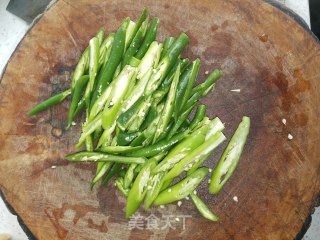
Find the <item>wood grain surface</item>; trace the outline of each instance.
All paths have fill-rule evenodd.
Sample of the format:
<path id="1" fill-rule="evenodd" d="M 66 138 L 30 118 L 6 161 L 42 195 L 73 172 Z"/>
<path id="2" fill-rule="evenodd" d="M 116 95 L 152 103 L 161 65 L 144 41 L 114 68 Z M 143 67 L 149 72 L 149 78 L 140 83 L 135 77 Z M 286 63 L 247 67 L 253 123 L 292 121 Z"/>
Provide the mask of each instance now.
<path id="1" fill-rule="evenodd" d="M 141 0 L 137 1 L 121 0 L 108 1 L 100 0 L 60 0 L 49 9 L 28 33 L 11 58 L 0 85 L 0 187 L 7 200 L 38 239 L 273 239 L 294 239 L 313 207 L 319 193 L 320 171 L 320 106 L 320 90 L 319 86 L 320 70 L 320 44 L 291 18 L 270 5 L 258 0 L 239 0 L 229 1 L 221 0 L 183 1 L 171 0 L 159 1 Z M 115 31 L 124 17 L 129 16 L 135 20 L 144 6 L 149 7 L 152 16 L 158 16 L 161 20 L 158 40 L 163 40 L 166 35 L 176 36 L 182 31 L 187 33 L 192 40 L 183 55 L 193 60 L 198 57 L 202 60 L 201 72 L 198 81 L 205 80 L 205 71 L 215 68 L 221 68 L 225 75 L 218 83 L 214 92 L 201 101 L 209 106 L 209 117 L 219 116 L 226 125 L 225 133 L 229 138 L 244 114 L 252 118 L 252 127 L 248 142 L 236 172 L 220 194 L 216 196 L 209 195 L 207 179 L 200 187 L 198 193 L 222 220 L 218 223 L 209 222 L 199 215 L 190 201 L 184 200 L 181 208 L 174 204 L 162 208 L 153 208 L 147 212 L 141 210 L 140 214 L 147 218 L 152 212 L 156 217 L 190 215 L 184 230 L 179 222 L 173 223 L 176 229 L 142 230 L 129 230 L 125 214 L 125 200 L 110 182 L 108 188 L 89 190 L 89 185 L 94 173 L 94 166 L 87 164 L 71 164 L 63 159 L 66 154 L 75 151 L 74 146 L 80 134 L 79 124 L 69 131 L 65 131 L 67 117 L 68 101 L 34 117 L 29 117 L 25 114 L 32 106 L 55 93 L 67 88 L 76 62 L 89 40 L 101 26 L 105 26 L 107 32 Z M 222 152 L 223 147 L 205 164 L 213 168 Z M 241 89 L 241 93 L 231 92 L 232 89 Z M 294 137 L 290 142 L 287 137 L 289 133 Z M 234 196 L 238 196 L 238 202 L 233 201 Z M 286 119 L 286 126 L 281 120 Z"/>

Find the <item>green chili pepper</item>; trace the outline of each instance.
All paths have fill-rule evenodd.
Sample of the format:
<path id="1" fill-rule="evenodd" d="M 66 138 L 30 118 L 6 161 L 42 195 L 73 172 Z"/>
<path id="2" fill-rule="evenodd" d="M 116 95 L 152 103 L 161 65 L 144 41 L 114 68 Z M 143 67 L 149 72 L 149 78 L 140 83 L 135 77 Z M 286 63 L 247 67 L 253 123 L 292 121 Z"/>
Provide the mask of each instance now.
<path id="1" fill-rule="evenodd" d="M 138 67 L 140 64 L 141 62 L 142 61 L 134 57 L 132 57 L 129 63 L 130 66 L 134 67 Z M 134 87 L 134 84 L 133 85 Z"/>
<path id="2" fill-rule="evenodd" d="M 183 107 L 182 110 L 183 111 L 187 110 L 188 109 L 195 104 L 196 104 L 200 96 L 201 96 L 201 92 L 197 92 L 191 96 Z"/>
<path id="3" fill-rule="evenodd" d="M 89 43 L 90 49 L 90 56 L 89 61 L 90 65 L 89 70 L 89 74 L 90 78 L 85 92 L 86 101 L 86 105 L 89 110 L 90 106 L 91 95 L 93 90 L 93 89 L 98 69 L 99 61 L 99 41 L 97 37 L 95 37 L 91 39 Z"/>
<path id="4" fill-rule="evenodd" d="M 214 119 L 195 131 L 174 147 L 169 153 L 153 170 L 153 174 L 163 171 L 169 170 L 175 166 L 179 162 L 183 159 L 193 154 L 193 150 L 194 151 L 203 144 L 209 139 L 216 134 L 224 129 L 224 126 L 218 117 Z M 194 156 L 198 157 L 197 155 Z"/>
<path id="5" fill-rule="evenodd" d="M 129 197 L 128 196 L 130 189 L 124 187 L 124 181 L 122 177 L 120 177 L 115 180 L 115 184 L 118 188 L 124 195 L 125 197 Z"/>
<path id="6" fill-rule="evenodd" d="M 147 96 L 153 93 L 159 86 L 167 75 L 169 70 L 174 64 L 177 61 L 178 57 L 184 48 L 189 42 L 189 38 L 186 34 L 182 33 L 181 33 L 179 37 L 177 38 L 161 61 L 160 61 L 158 65 L 147 84 L 145 91 L 145 93 Z"/>
<path id="7" fill-rule="evenodd" d="M 99 148 L 99 151 L 106 153 L 116 154 L 129 153 L 133 151 L 134 151 L 138 150 L 142 148 L 142 146 L 138 146 L 134 147 L 130 146 L 106 146 Z"/>
<path id="8" fill-rule="evenodd" d="M 209 192 L 213 194 L 217 194 L 232 175 L 238 163 L 248 136 L 250 127 L 250 118 L 243 116 L 242 120 L 221 157 L 213 172 L 209 189 Z"/>
<path id="9" fill-rule="evenodd" d="M 205 177 L 208 173 L 208 168 L 200 168 L 195 172 L 189 176 L 188 176 L 176 184 L 165 190 L 160 193 L 154 201 L 153 204 L 157 205 L 161 205 L 171 203 L 182 199 L 186 197 L 192 193 Z"/>
<path id="10" fill-rule="evenodd" d="M 97 33 L 95 37 L 98 39 L 99 46 L 101 46 L 102 43 L 104 38 L 105 32 L 106 31 L 102 28 L 100 28 Z"/>
<path id="11" fill-rule="evenodd" d="M 202 91 L 201 97 L 205 97 L 209 92 L 214 90 L 215 84 L 214 82 L 212 85 Z"/>
<path id="12" fill-rule="evenodd" d="M 72 118 L 75 118 L 79 113 L 79 112 L 85 108 L 85 98 L 83 95 L 81 99 L 78 103 L 76 109 L 74 113 L 74 117 Z M 87 74 L 86 76 L 88 76 Z"/>
<path id="13" fill-rule="evenodd" d="M 137 68 L 133 68 L 127 65 L 123 70 L 124 74 L 120 77 L 118 81 L 114 82 L 113 88 L 107 101 L 104 108 L 102 116 L 102 125 L 105 130 L 99 140 L 97 147 L 101 147 L 111 135 L 116 125 L 116 121 L 121 113 L 121 108 L 122 102 L 128 90 L 129 85 L 132 78 Z"/>
<path id="14" fill-rule="evenodd" d="M 123 178 L 124 178 L 127 170 L 127 168 L 123 168 L 122 170 L 118 172 L 118 176 L 122 177 Z M 139 164 L 139 166 L 140 166 L 140 165 Z M 142 166 L 142 165 L 141 164 L 141 166 Z"/>
<path id="15" fill-rule="evenodd" d="M 138 165 L 134 163 L 132 164 L 130 164 L 125 175 L 124 180 L 124 188 L 129 188 L 129 187 L 131 184 L 133 180 L 135 175 L 134 172 L 135 169 Z"/>
<path id="16" fill-rule="evenodd" d="M 214 222 L 219 221 L 219 219 L 208 207 L 198 196 L 192 193 L 190 195 L 193 202 L 196 207 L 203 217 L 204 217 L 209 220 L 214 221 Z"/>
<path id="17" fill-rule="evenodd" d="M 144 197 L 147 191 L 147 185 L 149 180 L 151 169 L 155 166 L 155 162 L 151 159 L 146 162 L 144 167 L 141 170 L 135 180 L 130 191 L 129 192 L 126 207 L 126 218 L 128 218 L 133 214 L 134 214 L 143 200 Z"/>
<path id="18" fill-rule="evenodd" d="M 100 45 L 100 38 L 99 41 L 99 66 L 100 66 L 104 63 L 105 55 L 109 48 L 110 50 L 114 39 L 114 33 L 110 33 L 107 37 L 103 39 L 103 40 Z"/>
<path id="19" fill-rule="evenodd" d="M 156 114 L 153 119 L 150 118 L 146 119 L 145 124 L 144 123 L 141 127 L 142 132 L 131 144 L 131 146 L 137 146 L 142 144 L 144 146 L 148 145 L 152 142 L 156 129 L 158 122 L 159 122 L 160 114 L 163 108 L 163 104 L 159 104 L 159 105 L 155 107 Z M 144 124 L 146 127 L 146 129 L 143 128 L 143 126 Z"/>
<path id="20" fill-rule="evenodd" d="M 100 44 L 99 57 L 99 72 L 100 70 L 100 69 L 105 67 L 108 60 L 109 59 L 115 35 L 114 33 L 110 33 L 105 39 L 101 45 Z M 97 81 L 95 85 L 94 87 L 96 87 L 97 83 Z"/>
<path id="21" fill-rule="evenodd" d="M 186 69 L 181 75 L 179 79 L 179 80 L 176 91 L 176 95 L 174 103 L 174 118 L 176 123 L 178 119 L 180 116 L 182 106 L 183 107 L 182 103 L 184 95 L 185 97 L 185 93 L 191 74 L 192 70 L 192 66 L 190 66 L 186 68 Z"/>
<path id="22" fill-rule="evenodd" d="M 146 33 L 146 35 L 143 42 L 140 47 L 138 51 L 135 55 L 136 58 L 140 59 L 144 56 L 148 49 L 150 45 L 156 38 L 158 28 L 159 20 L 156 16 L 151 23 L 151 24 Z"/>
<path id="23" fill-rule="evenodd" d="M 92 97 L 91 104 L 89 105 L 93 105 L 95 102 L 105 90 L 109 83 L 112 79 L 119 64 L 122 58 L 122 56 L 124 52 L 125 47 L 126 29 L 130 20 L 126 19 L 121 25 L 115 35 L 111 50 L 110 55 L 105 67 L 101 69 L 96 79 L 97 83 L 95 90 Z"/>
<path id="24" fill-rule="evenodd" d="M 168 50 L 172 45 L 174 43 L 175 39 L 174 37 L 170 36 L 171 37 L 166 37 L 163 45 L 164 47 L 163 46 L 163 51 L 161 55 L 161 59 L 164 57 Z"/>
<path id="25" fill-rule="evenodd" d="M 152 99 L 151 97 L 148 97 L 143 103 L 140 107 L 136 113 L 129 121 L 128 132 L 135 132 L 139 130 L 147 115 L 151 105 Z"/>
<path id="26" fill-rule="evenodd" d="M 153 141 L 154 144 L 159 137 L 161 133 L 165 130 L 168 125 L 173 113 L 174 109 L 174 103 L 175 101 L 177 88 L 179 80 L 180 72 L 180 67 L 179 65 L 174 76 L 174 79 L 171 85 L 167 98 L 165 105 L 158 123 L 157 128 Z"/>
<path id="27" fill-rule="evenodd" d="M 191 123 L 190 124 L 190 129 L 192 129 L 196 127 L 203 119 L 205 116 L 206 110 L 206 106 L 202 104 L 200 105 L 198 105 L 195 115 Z"/>
<path id="28" fill-rule="evenodd" d="M 153 104 L 152 104 L 143 124 L 141 125 L 140 130 L 141 131 L 145 130 L 157 117 L 159 113 L 159 111 L 158 111 L 156 106 Z"/>
<path id="29" fill-rule="evenodd" d="M 142 149 L 136 151 L 126 155 L 130 156 L 137 157 L 143 156 L 141 157 L 149 157 L 157 155 L 157 154 L 168 150 L 176 144 L 187 136 L 188 136 L 188 132 L 183 132 L 174 136 L 168 141 L 165 139 L 153 145 L 148 146 Z"/>
<path id="30" fill-rule="evenodd" d="M 130 108 L 125 112 L 122 113 L 117 120 L 117 126 L 123 131 L 125 131 L 129 126 L 134 119 L 133 117 L 136 116 L 144 103 L 145 99 L 143 96 L 139 98 L 139 100 L 134 103 L 131 108 Z"/>
<path id="31" fill-rule="evenodd" d="M 70 154 L 65 157 L 68 160 L 74 162 L 109 162 L 130 163 L 134 163 L 141 164 L 145 163 L 146 159 L 142 157 L 131 157 L 115 155 L 107 154 L 99 152 L 78 152 L 76 153 Z"/>
<path id="32" fill-rule="evenodd" d="M 194 172 L 199 168 L 202 164 L 211 154 L 212 153 L 210 153 L 203 155 L 200 159 L 199 157 L 199 161 L 195 162 L 191 168 L 187 171 L 187 176 L 191 175 Z"/>
<path id="33" fill-rule="evenodd" d="M 166 138 L 167 138 L 167 137 L 169 133 L 172 128 L 173 124 L 173 121 L 171 121 L 166 128 L 160 135 L 156 141 L 155 143 L 156 143 Z"/>
<path id="34" fill-rule="evenodd" d="M 145 165 L 139 164 L 141 165 L 137 165 L 134 170 L 134 173 L 139 173 L 143 167 Z"/>
<path id="35" fill-rule="evenodd" d="M 88 135 L 85 141 L 86 149 L 86 151 L 92 152 L 94 148 L 93 146 L 93 142 L 92 137 L 90 134 L 89 137 Z"/>
<path id="36" fill-rule="evenodd" d="M 136 23 L 130 20 L 129 21 L 128 25 L 126 29 L 125 48 L 125 50 L 128 48 L 132 41 L 132 40 L 134 37 L 136 33 L 137 28 L 136 27 Z"/>
<path id="37" fill-rule="evenodd" d="M 89 122 L 83 128 L 83 132 L 80 138 L 78 146 L 82 143 L 87 135 L 90 134 L 103 124 L 108 130 L 113 131 L 112 127 L 116 126 L 114 121 L 115 121 L 119 113 L 121 102 L 128 89 L 129 84 L 130 86 L 130 81 L 134 74 L 136 70 L 130 66 L 126 66 L 116 78 L 108 87 L 95 103 L 92 107 L 89 116 Z M 104 142 L 107 137 L 108 139 L 108 134 L 106 137 L 105 130 L 101 137 L 100 136 L 101 142 L 99 139 L 98 147 L 102 145 L 102 139 Z M 108 117 L 112 117 L 112 119 L 110 118 L 103 122 L 103 119 L 106 119 Z M 99 113 L 103 107 L 104 107 L 103 113 Z"/>
<path id="38" fill-rule="evenodd" d="M 125 112 L 132 108 L 135 103 L 140 99 L 143 94 L 145 87 L 152 73 L 152 68 L 149 68 L 148 73 L 147 71 L 144 75 L 137 83 L 126 98 L 123 104 L 123 111 Z"/>
<path id="39" fill-rule="evenodd" d="M 155 199 L 156 199 L 160 192 L 163 184 L 163 177 L 165 174 L 165 172 L 161 172 L 157 174 L 150 177 L 149 182 L 147 187 L 147 191 L 144 202 L 144 209 L 149 209 L 149 208 Z"/>
<path id="40" fill-rule="evenodd" d="M 94 131 L 93 136 L 93 141 L 97 140 L 99 137 L 100 139 L 101 133 L 102 135 L 103 129 L 101 125 L 100 127 L 99 127 Z"/>
<path id="41" fill-rule="evenodd" d="M 145 36 L 148 25 L 149 17 L 146 17 L 145 21 L 142 24 L 135 36 L 130 45 L 126 51 L 123 57 L 123 59 L 121 64 L 121 68 L 122 68 L 129 63 L 132 58 L 137 52 L 142 43 L 144 36 Z"/>
<path id="42" fill-rule="evenodd" d="M 159 61 L 161 52 L 163 47 L 161 43 L 159 44 L 158 42 L 154 41 L 154 43 L 153 41 L 148 49 L 148 50 L 144 56 L 141 60 L 141 62 L 138 68 L 138 72 L 137 79 L 141 79 L 149 70 L 150 68 L 152 69 L 156 67 Z"/>
<path id="43" fill-rule="evenodd" d="M 97 171 L 96 175 L 92 181 L 91 186 L 91 191 L 95 185 L 105 174 L 110 168 L 112 166 L 112 162 L 107 162 L 102 165 L 101 165 L 100 169 L 97 169 Z"/>
<path id="44" fill-rule="evenodd" d="M 181 160 L 165 175 L 164 180 L 166 180 L 171 179 L 180 175 L 183 171 L 187 171 L 196 163 L 205 155 L 206 155 L 211 152 L 217 147 L 226 139 L 222 132 L 219 132 L 212 136 L 203 143 L 198 147 L 195 149 L 187 156 Z"/>
<path id="45" fill-rule="evenodd" d="M 146 138 L 146 136 L 145 132 L 143 132 L 139 134 L 130 144 L 130 146 L 134 146 L 133 147 L 142 145 Z"/>
<path id="46" fill-rule="evenodd" d="M 153 104 L 152 104 L 148 113 L 143 123 L 142 123 L 140 127 L 140 131 L 143 131 L 148 128 L 157 117 L 159 115 L 159 111 L 161 111 Z M 164 105 L 162 105 L 161 110 L 163 106 Z"/>
<path id="47" fill-rule="evenodd" d="M 88 68 L 90 47 L 88 46 L 84 51 L 81 56 L 76 66 L 72 77 L 71 86 L 72 92 L 74 88 L 76 84 L 76 83 L 81 76 L 86 72 Z M 100 46 L 104 35 L 104 29 L 100 28 L 95 37 L 99 40 L 99 44 Z"/>
<path id="48" fill-rule="evenodd" d="M 191 93 L 193 87 L 199 72 L 200 66 L 200 61 L 201 60 L 197 59 L 192 63 L 191 68 L 191 74 L 188 82 L 183 96 L 180 104 L 182 105 L 180 106 L 185 106 L 189 98 L 192 94 Z"/>
<path id="49" fill-rule="evenodd" d="M 82 129 L 82 133 L 79 139 L 79 141 L 77 145 L 74 147 L 79 148 L 80 148 L 84 141 L 85 141 L 86 137 L 90 135 L 95 131 L 102 126 L 102 113 L 100 113 L 90 122 L 84 125 Z"/>
<path id="50" fill-rule="evenodd" d="M 31 109 L 27 114 L 30 116 L 32 116 L 53 106 L 56 105 L 64 100 L 67 96 L 71 94 L 71 89 L 70 89 L 65 90 L 65 91 L 55 95 L 43 101 Z"/>
<path id="51" fill-rule="evenodd" d="M 141 13 L 136 25 L 136 29 L 135 32 L 139 31 L 138 30 L 148 17 L 148 15 L 149 13 L 147 8 L 144 8 Z"/>
<path id="52" fill-rule="evenodd" d="M 124 163 L 119 163 L 117 162 L 113 164 L 110 170 L 103 181 L 102 182 L 100 186 L 100 188 L 106 185 L 111 178 L 120 171 L 123 164 Z"/>
<path id="53" fill-rule="evenodd" d="M 182 113 L 181 113 L 179 117 L 173 126 L 170 130 L 169 135 L 168 133 L 167 139 L 170 139 L 175 133 L 176 135 L 176 133 L 180 127 L 187 119 L 189 115 L 193 109 L 195 105 L 195 104 L 193 105 L 188 109 Z M 192 129 L 191 127 L 190 129 Z"/>
<path id="54" fill-rule="evenodd" d="M 67 128 L 70 128 L 71 125 L 79 102 L 81 98 L 81 95 L 89 80 L 89 76 L 88 75 L 84 75 L 80 77 L 76 83 L 76 84 L 72 93 L 72 100 L 69 108 L 68 121 Z"/>
<path id="55" fill-rule="evenodd" d="M 217 69 L 215 69 L 208 77 L 206 81 L 205 82 L 200 84 L 191 90 L 191 95 L 193 95 L 198 92 L 200 92 L 202 95 L 204 91 L 211 86 L 222 76 L 222 72 Z"/>
<path id="56" fill-rule="evenodd" d="M 91 108 L 88 119 L 90 123 L 102 110 L 104 107 L 106 102 L 110 99 L 110 95 L 114 87 L 113 84 L 110 84 L 104 91 L 101 95 L 93 105 Z M 118 79 L 119 78 L 123 76 L 124 75 L 120 75 L 119 77 L 118 75 L 117 77 L 112 83 L 116 82 Z M 124 72 L 122 73 L 124 74 Z"/>
<path id="57" fill-rule="evenodd" d="M 173 181 L 175 179 L 164 180 L 162 177 L 162 185 L 160 191 L 161 192 L 168 188 L 169 188 L 169 187 Z M 166 172 L 161 172 L 164 173 L 166 174 Z"/>
<path id="58" fill-rule="evenodd" d="M 86 66 L 89 61 L 89 47 L 87 47 L 82 54 L 76 66 L 72 77 L 71 88 L 72 90 L 75 87 L 76 83 L 77 80 L 82 76 L 83 76 L 86 70 Z"/>
<path id="59" fill-rule="evenodd" d="M 139 131 L 131 133 L 130 133 L 119 131 L 119 134 L 117 136 L 117 144 L 121 146 L 125 146 L 130 144 L 135 138 L 141 134 L 141 132 Z"/>
<path id="60" fill-rule="evenodd" d="M 136 23 L 132 21 L 129 22 L 126 33 L 125 49 L 126 49 L 131 46 L 131 44 L 141 26 L 148 16 L 148 10 L 145 8 L 142 12 L 137 23 Z"/>
<path id="61" fill-rule="evenodd" d="M 159 87 L 160 92 L 161 91 L 163 91 L 166 93 L 169 91 L 174 75 L 178 66 L 180 65 L 180 72 L 183 73 L 189 64 L 189 59 L 187 58 L 185 59 L 178 59 L 172 67 L 165 78 Z"/>

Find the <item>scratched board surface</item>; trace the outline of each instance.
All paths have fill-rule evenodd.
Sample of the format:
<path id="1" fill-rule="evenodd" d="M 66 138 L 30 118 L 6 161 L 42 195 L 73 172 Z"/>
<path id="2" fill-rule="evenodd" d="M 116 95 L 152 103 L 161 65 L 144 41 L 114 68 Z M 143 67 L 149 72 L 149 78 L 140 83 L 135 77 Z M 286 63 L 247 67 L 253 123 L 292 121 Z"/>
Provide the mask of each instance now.
<path id="1" fill-rule="evenodd" d="M 155 1 L 140 0 L 134 2 L 127 0 L 106 1 L 102 0 L 61 0 L 52 6 L 28 33 L 11 58 L 0 85 L 0 187 L 9 204 L 13 207 L 34 235 L 40 239 L 238 239 L 293 239 L 300 230 L 306 218 L 310 214 L 319 191 L 320 171 L 320 147 L 319 106 L 320 50 L 319 43 L 295 21 L 270 5 L 257 0 Z M 229 138 L 244 114 L 252 118 L 252 129 L 243 156 L 233 177 L 218 196 L 208 195 L 208 179 L 199 187 L 198 194 L 221 219 L 218 223 L 209 222 L 199 215 L 190 201 L 184 200 L 181 207 L 174 204 L 161 208 L 152 208 L 149 212 L 140 211 L 143 222 L 142 229 L 130 229 L 129 222 L 125 218 L 125 200 L 110 182 L 108 188 L 89 190 L 89 185 L 95 171 L 94 164 L 71 164 L 64 160 L 64 156 L 73 151 L 80 133 L 79 124 L 69 131 L 65 130 L 69 101 L 31 118 L 25 114 L 32 106 L 55 93 L 67 88 L 76 62 L 89 40 L 102 25 L 107 32 L 115 31 L 124 17 L 129 16 L 135 20 L 144 6 L 149 7 L 151 15 L 160 17 L 160 31 L 158 39 L 163 40 L 166 35 L 176 36 L 182 31 L 187 33 L 192 40 L 183 55 L 193 60 L 198 57 L 203 61 L 198 81 L 205 80 L 205 72 L 214 68 L 220 68 L 224 73 L 214 92 L 201 101 L 208 105 L 208 115 L 212 118 L 218 115 L 226 125 L 225 133 Z M 213 168 L 224 148 L 220 148 L 205 164 Z M 150 227 L 150 217 L 155 219 L 159 226 Z M 289 133 L 294 137 L 290 142 L 287 137 Z M 233 200 L 234 196 L 238 196 L 238 203 Z M 168 215 L 180 220 L 168 219 Z M 229 90 L 240 89 L 240 93 Z M 169 222 L 173 227 L 163 225 Z M 286 125 L 281 122 L 286 118 Z"/>

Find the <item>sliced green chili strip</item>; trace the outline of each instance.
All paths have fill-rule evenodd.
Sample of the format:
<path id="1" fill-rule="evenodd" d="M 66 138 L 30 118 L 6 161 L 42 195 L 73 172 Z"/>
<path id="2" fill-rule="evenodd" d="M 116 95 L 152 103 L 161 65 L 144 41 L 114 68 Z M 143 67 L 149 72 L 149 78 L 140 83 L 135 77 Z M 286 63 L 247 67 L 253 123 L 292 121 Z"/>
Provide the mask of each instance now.
<path id="1" fill-rule="evenodd" d="M 198 105 L 195 115 L 191 123 L 190 124 L 190 129 L 193 129 L 194 128 L 204 119 L 206 111 L 206 106 L 202 104 L 200 105 Z"/>
<path id="2" fill-rule="evenodd" d="M 124 163 L 114 163 L 111 168 L 110 170 L 103 181 L 102 182 L 100 186 L 100 188 L 106 185 L 111 178 L 120 171 L 123 164 Z"/>
<path id="3" fill-rule="evenodd" d="M 71 125 L 77 108 L 80 100 L 81 100 L 81 95 L 83 92 L 89 80 L 89 76 L 87 75 L 83 75 L 77 81 L 72 94 L 72 98 L 71 103 L 69 109 L 68 120 L 67 127 L 68 129 Z"/>
<path id="4" fill-rule="evenodd" d="M 242 119 L 242 120 L 230 141 L 228 145 L 224 151 L 219 161 L 214 170 L 211 178 L 211 182 L 209 188 L 209 192 L 213 194 L 217 194 L 232 175 L 238 163 L 248 136 L 250 127 L 250 118 L 245 116 Z"/>
<path id="5" fill-rule="evenodd" d="M 122 68 L 129 63 L 132 58 L 136 53 L 141 45 L 144 37 L 145 36 L 148 25 L 149 18 L 147 17 L 145 21 L 142 24 L 135 36 L 130 45 L 126 51 L 123 57 L 123 59 L 121 65 Z"/>
<path id="6" fill-rule="evenodd" d="M 193 202 L 196 207 L 203 217 L 204 217 L 209 220 L 214 221 L 214 222 L 219 221 L 219 219 L 208 207 L 198 196 L 192 193 L 190 195 Z"/>
<path id="7" fill-rule="evenodd" d="M 179 79 L 179 80 L 176 91 L 176 95 L 174 103 L 174 118 L 176 123 L 177 121 L 180 116 L 181 111 L 180 111 L 183 106 L 182 103 L 184 95 L 185 97 L 185 93 L 191 74 L 192 70 L 192 66 L 190 66 L 186 68 L 186 69 L 181 75 Z"/>
<path id="8" fill-rule="evenodd" d="M 27 113 L 30 116 L 32 116 L 53 106 L 56 105 L 64 100 L 67 96 L 71 94 L 71 89 L 68 89 L 63 92 L 57 94 L 45 100 L 34 107 Z"/>
<path id="9" fill-rule="evenodd" d="M 142 146 L 138 146 L 134 147 L 130 146 L 106 146 L 99 148 L 99 151 L 106 153 L 118 154 L 125 153 L 130 153 L 130 152 L 138 150 L 142 148 Z"/>
<path id="10" fill-rule="evenodd" d="M 152 176 L 151 176 L 147 187 L 147 191 L 144 202 L 144 209 L 149 209 L 149 208 L 155 199 L 156 199 L 160 192 L 163 184 L 163 177 L 165 174 L 165 172 L 161 172 L 157 174 Z"/>
<path id="11" fill-rule="evenodd" d="M 140 59 L 144 56 L 148 49 L 150 45 L 156 38 L 158 28 L 159 20 L 156 16 L 151 23 L 151 24 L 146 33 L 146 35 L 143 42 L 140 47 L 138 51 L 135 55 L 136 58 Z"/>
<path id="12" fill-rule="evenodd" d="M 76 66 L 72 77 L 71 88 L 72 90 L 75 87 L 76 83 L 77 80 L 84 74 L 86 70 L 86 66 L 89 61 L 89 47 L 87 47 L 82 54 L 79 60 L 79 61 Z"/>
<path id="13" fill-rule="evenodd" d="M 128 48 L 132 41 L 136 33 L 136 23 L 130 20 L 127 27 L 126 32 L 125 47 L 125 51 Z"/>
<path id="14" fill-rule="evenodd" d="M 124 131 L 119 131 L 119 134 L 117 136 L 117 145 L 124 146 L 129 145 L 135 138 L 141 134 L 141 132 L 139 131 L 131 133 L 123 132 Z"/>
<path id="15" fill-rule="evenodd" d="M 124 187 L 124 181 L 122 177 L 120 177 L 115 180 L 115 184 L 118 188 L 124 195 L 125 197 L 129 197 L 128 196 L 130 189 Z"/>
<path id="16" fill-rule="evenodd" d="M 211 137 L 225 128 L 219 118 L 215 118 L 202 126 L 187 137 L 182 141 L 175 146 L 169 153 L 153 170 L 153 174 L 163 171 L 169 170 L 175 166 L 178 162 L 192 154 L 194 150 L 195 150 Z M 195 155 L 196 159 L 199 156 Z"/>
<path id="17" fill-rule="evenodd" d="M 132 106 L 132 107 L 127 110 L 127 111 L 122 113 L 117 120 L 117 126 L 123 131 L 125 131 L 129 126 L 133 120 L 133 117 L 137 115 L 138 112 L 141 108 L 144 103 L 145 99 L 145 97 L 140 97 L 140 99 L 135 102 Z"/>
<path id="18" fill-rule="evenodd" d="M 163 51 L 161 55 L 161 59 L 164 57 L 168 50 L 172 45 L 174 43 L 175 39 L 174 37 L 170 36 L 171 37 L 166 37 L 163 45 L 164 47 L 163 46 Z"/>
<path id="19" fill-rule="evenodd" d="M 91 191 L 95 185 L 105 174 L 110 168 L 112 166 L 112 162 L 107 162 L 103 164 L 100 168 L 101 169 L 97 169 L 97 171 L 96 175 L 92 181 L 91 186 Z"/>
<path id="20" fill-rule="evenodd" d="M 129 188 L 129 187 L 131 184 L 133 180 L 135 175 L 135 171 L 134 171 L 135 169 L 138 165 L 134 163 L 132 164 L 130 164 L 125 175 L 124 180 L 124 188 Z"/>
<path id="21" fill-rule="evenodd" d="M 194 88 L 192 90 L 190 95 L 194 95 L 195 93 L 200 92 L 202 95 L 204 91 L 205 91 L 211 86 L 222 76 L 222 72 L 217 69 L 215 69 L 208 77 L 206 81 L 200 84 Z"/>
<path id="22" fill-rule="evenodd" d="M 153 145 L 148 146 L 136 151 L 126 155 L 129 155 L 127 156 L 142 157 L 149 157 L 154 156 L 160 153 L 168 150 L 176 144 L 187 136 L 188 136 L 188 132 L 183 132 L 174 136 L 168 141 L 165 139 Z"/>
<path id="23" fill-rule="evenodd" d="M 134 214 L 143 200 L 144 197 L 147 191 L 147 186 L 149 179 L 151 170 L 154 166 L 156 161 L 150 160 L 149 159 L 139 173 L 134 182 L 130 191 L 129 192 L 126 207 L 126 218 L 128 218 L 133 214 Z"/>
<path id="24" fill-rule="evenodd" d="M 159 137 L 161 133 L 165 130 L 169 123 L 173 113 L 174 109 L 174 104 L 176 96 L 177 88 L 179 80 L 180 72 L 180 67 L 179 65 L 174 76 L 174 79 L 171 85 L 162 113 L 158 123 L 157 128 L 153 141 L 153 143 L 155 143 Z"/>
<path id="25" fill-rule="evenodd" d="M 123 55 L 125 46 L 126 30 L 128 24 L 130 20 L 126 19 L 121 25 L 115 35 L 111 50 L 110 55 L 105 67 L 101 69 L 96 79 L 97 83 L 95 90 L 92 97 L 91 104 L 89 105 L 93 105 L 106 88 L 112 79 L 121 60 Z"/>
<path id="26" fill-rule="evenodd" d="M 167 139 L 170 139 L 178 130 L 188 117 L 191 112 L 193 109 L 195 105 L 195 104 L 193 105 L 188 109 L 182 113 L 181 113 L 179 117 L 173 126 L 170 130 L 169 135 L 168 133 Z M 191 126 L 190 129 L 192 129 Z"/>
<path id="27" fill-rule="evenodd" d="M 208 173 L 208 168 L 200 168 L 195 172 L 189 176 L 188 176 L 176 184 L 161 192 L 158 196 L 154 201 L 153 204 L 157 205 L 161 205 L 171 203 L 182 199 L 190 195 L 202 181 Z"/>
<path id="28" fill-rule="evenodd" d="M 146 159 L 142 157 L 131 157 L 115 155 L 108 154 L 97 152 L 78 152 L 76 153 L 70 154 L 65 157 L 68 160 L 72 162 L 109 162 L 130 163 L 134 163 L 141 164 L 145 163 Z"/>
<path id="29" fill-rule="evenodd" d="M 191 74 L 188 82 L 183 96 L 182 99 L 181 103 L 180 103 L 182 107 L 179 109 L 182 109 L 185 105 L 187 102 L 189 98 L 192 94 L 191 92 L 198 75 L 200 67 L 200 61 L 201 60 L 197 59 L 192 63 L 191 70 Z"/>
<path id="30" fill-rule="evenodd" d="M 204 155 L 206 155 L 211 152 L 221 144 L 226 138 L 223 134 L 222 132 L 218 132 L 207 140 L 202 144 L 194 150 L 186 157 L 180 161 L 168 172 L 164 178 L 166 179 L 164 180 L 172 179 L 180 175 L 183 171 L 187 171 L 192 168 L 193 164 L 198 162 Z"/>
<path id="31" fill-rule="evenodd" d="M 186 34 L 182 33 L 181 33 L 178 38 L 177 38 L 161 61 L 159 63 L 155 71 L 151 77 L 146 87 L 145 93 L 147 96 L 153 93 L 159 86 L 167 75 L 171 67 L 174 65 L 182 51 L 189 42 L 189 38 Z"/>

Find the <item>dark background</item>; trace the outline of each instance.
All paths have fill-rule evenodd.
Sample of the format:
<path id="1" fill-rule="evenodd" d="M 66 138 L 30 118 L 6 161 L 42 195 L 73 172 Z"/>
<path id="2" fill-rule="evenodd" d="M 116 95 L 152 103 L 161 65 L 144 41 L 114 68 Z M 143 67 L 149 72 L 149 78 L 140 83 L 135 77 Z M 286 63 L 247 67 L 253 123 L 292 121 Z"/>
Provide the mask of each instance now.
<path id="1" fill-rule="evenodd" d="M 312 30 L 315 34 L 320 40 L 320 0 L 309 0 L 310 8 L 311 27 Z"/>

